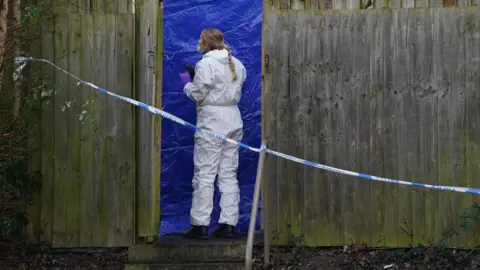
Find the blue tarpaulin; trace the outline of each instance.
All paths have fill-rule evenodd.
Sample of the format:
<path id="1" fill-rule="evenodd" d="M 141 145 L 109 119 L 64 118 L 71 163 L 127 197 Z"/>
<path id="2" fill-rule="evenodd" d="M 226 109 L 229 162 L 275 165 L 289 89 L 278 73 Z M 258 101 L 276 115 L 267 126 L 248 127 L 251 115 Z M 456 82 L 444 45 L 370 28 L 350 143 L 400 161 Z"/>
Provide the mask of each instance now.
<path id="1" fill-rule="evenodd" d="M 263 0 L 164 0 L 164 38 L 163 81 L 163 109 L 191 123 L 196 123 L 196 115 L 195 104 L 184 95 L 179 75 L 187 64 L 193 65 L 203 57 L 197 50 L 197 42 L 203 28 L 218 28 L 225 34 L 225 41 L 231 48 L 233 53 L 246 67 L 248 77 L 243 89 L 241 101 L 239 105 L 244 123 L 244 138 L 242 142 L 259 148 L 261 133 L 261 45 Z M 170 121 L 163 121 L 162 127 L 161 209 L 160 235 L 181 232 L 190 226 L 189 210 L 191 206 L 193 166 L 193 131 Z M 258 153 L 241 150 L 238 176 L 241 193 L 240 218 L 237 228 L 240 232 L 247 232 L 258 159 Z M 216 186 L 211 228 L 216 225 L 219 217 L 219 192 Z"/>

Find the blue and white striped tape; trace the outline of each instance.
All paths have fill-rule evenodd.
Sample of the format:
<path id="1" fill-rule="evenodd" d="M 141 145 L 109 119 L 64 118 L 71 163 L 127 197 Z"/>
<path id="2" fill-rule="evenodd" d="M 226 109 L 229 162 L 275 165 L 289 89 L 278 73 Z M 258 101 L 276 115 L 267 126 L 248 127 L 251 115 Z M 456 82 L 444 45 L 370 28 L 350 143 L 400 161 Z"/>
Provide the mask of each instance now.
<path id="1" fill-rule="evenodd" d="M 447 186 L 443 186 L 424 184 L 386 178 L 359 173 L 332 167 L 316 163 L 272 150 L 263 145 L 259 148 L 255 148 L 239 142 L 230 139 L 216 133 L 204 130 L 171 114 L 159 109 L 138 101 L 110 92 L 89 82 L 85 81 L 56 65 L 50 61 L 45 59 L 40 59 L 21 57 L 16 57 L 15 62 L 22 65 L 16 69 L 14 76 L 18 76 L 19 73 L 28 61 L 37 61 L 47 63 L 51 65 L 70 76 L 78 80 L 80 84 L 84 84 L 111 96 L 115 97 L 158 115 L 182 125 L 229 143 L 238 145 L 239 147 L 256 152 L 264 151 L 269 154 L 295 162 L 335 173 L 359 177 L 360 178 L 377 181 L 411 186 L 450 191 L 468 193 L 480 195 L 480 188 L 474 188 Z"/>

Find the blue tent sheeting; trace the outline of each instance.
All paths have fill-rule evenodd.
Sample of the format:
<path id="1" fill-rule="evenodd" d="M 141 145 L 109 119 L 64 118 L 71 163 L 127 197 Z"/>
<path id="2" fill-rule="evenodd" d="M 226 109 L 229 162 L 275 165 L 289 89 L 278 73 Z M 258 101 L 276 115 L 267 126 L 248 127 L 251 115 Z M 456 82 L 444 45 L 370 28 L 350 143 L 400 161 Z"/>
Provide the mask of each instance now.
<path id="1" fill-rule="evenodd" d="M 261 64 L 262 0 L 164 0 L 164 47 L 165 51 L 163 69 L 163 109 L 191 123 L 196 123 L 195 104 L 184 95 L 179 75 L 183 71 L 186 64 L 193 65 L 200 60 L 202 56 L 197 50 L 197 44 L 201 31 L 206 28 L 218 28 L 224 33 L 226 43 L 231 47 L 233 55 L 243 62 L 248 72 L 248 77 L 243 89 L 240 107 L 244 123 L 244 143 L 258 147 L 260 143 L 261 131 Z M 162 212 L 160 230 L 161 235 L 181 232 L 189 227 L 189 213 L 191 205 L 193 166 L 193 131 L 172 122 L 164 120 L 162 126 L 162 135 L 161 208 Z M 258 154 L 241 150 L 238 175 L 241 192 L 240 219 L 237 229 L 241 232 L 246 232 L 248 226 L 258 158 Z M 211 227 L 216 226 L 219 216 L 219 193 L 216 187 L 214 202 L 214 207 Z"/>

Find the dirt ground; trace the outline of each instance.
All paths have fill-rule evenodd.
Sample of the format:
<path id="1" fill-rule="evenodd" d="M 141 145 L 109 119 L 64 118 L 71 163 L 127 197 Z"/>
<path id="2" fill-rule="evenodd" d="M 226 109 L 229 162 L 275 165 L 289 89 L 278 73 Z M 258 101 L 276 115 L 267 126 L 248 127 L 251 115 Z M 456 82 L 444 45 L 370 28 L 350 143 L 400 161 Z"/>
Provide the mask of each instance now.
<path id="1" fill-rule="evenodd" d="M 283 249 L 276 249 L 272 250 L 270 269 L 368 269 L 464 269 L 480 269 L 480 250 L 461 250 L 445 249 L 429 247 L 418 247 L 406 249 L 379 249 L 375 250 L 356 247 L 346 247 L 342 249 L 295 248 Z M 257 250 L 256 262 L 263 262 L 262 250 Z"/>
<path id="2" fill-rule="evenodd" d="M 406 249 L 373 250 L 354 247 L 346 247 L 342 249 L 287 248 L 272 248 L 270 269 L 393 269 L 480 269 L 480 250 L 462 250 L 444 249 L 429 247 L 419 247 Z M 127 259 L 127 254 L 125 249 L 114 252 L 102 253 L 54 253 L 47 250 L 43 252 L 31 251 L 27 248 L 19 246 L 14 249 L 7 249 L 4 245 L 0 254 L 0 269 L 123 269 Z M 262 269 L 261 264 L 263 260 L 263 250 L 258 247 L 255 251 L 254 263 L 255 269 Z"/>
<path id="3" fill-rule="evenodd" d="M 13 246 L 0 245 L 0 269 L 13 269 L 32 270 L 53 269 L 57 270 L 64 269 L 123 269 L 127 261 L 127 249 L 120 249 L 113 252 L 94 252 L 90 253 L 54 252 L 45 248 L 40 246 L 30 247 L 19 245 L 12 247 Z"/>

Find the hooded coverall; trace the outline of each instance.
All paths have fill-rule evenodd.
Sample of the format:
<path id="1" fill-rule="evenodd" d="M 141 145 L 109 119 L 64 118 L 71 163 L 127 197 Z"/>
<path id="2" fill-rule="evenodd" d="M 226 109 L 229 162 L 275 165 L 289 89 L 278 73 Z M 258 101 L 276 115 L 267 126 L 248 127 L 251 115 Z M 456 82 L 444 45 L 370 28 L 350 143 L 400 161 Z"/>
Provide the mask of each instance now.
<path id="1" fill-rule="evenodd" d="M 243 123 L 239 109 L 237 105 L 241 97 L 241 88 L 246 79 L 246 70 L 244 66 L 239 60 L 232 56 L 237 76 L 236 81 L 231 80 L 233 75 L 229 67 L 227 50 L 213 50 L 205 54 L 195 67 L 195 75 L 192 83 L 187 83 L 184 87 L 184 93 L 197 104 L 197 126 L 202 129 L 214 132 L 237 141 L 241 141 L 243 136 Z M 220 203 L 221 211 L 219 223 L 237 226 L 239 215 L 239 203 L 240 197 L 237 176 L 237 172 L 239 160 L 239 151 L 238 146 L 211 137 L 200 132 L 195 132 L 194 161 L 193 194 L 191 212 L 191 225 L 198 226 L 209 226 L 213 207 L 214 183 L 218 173 L 218 184 L 221 195 Z"/>

